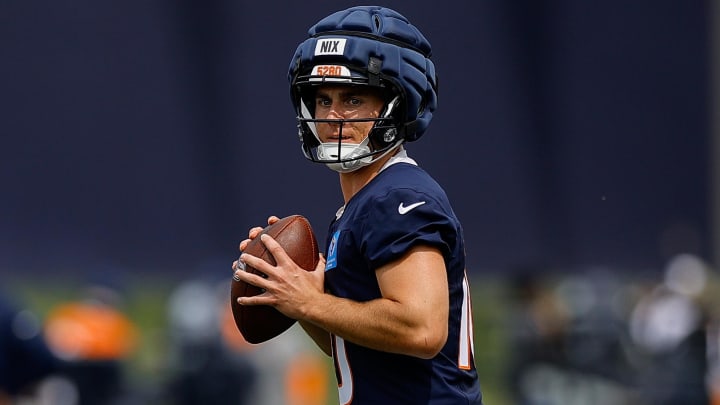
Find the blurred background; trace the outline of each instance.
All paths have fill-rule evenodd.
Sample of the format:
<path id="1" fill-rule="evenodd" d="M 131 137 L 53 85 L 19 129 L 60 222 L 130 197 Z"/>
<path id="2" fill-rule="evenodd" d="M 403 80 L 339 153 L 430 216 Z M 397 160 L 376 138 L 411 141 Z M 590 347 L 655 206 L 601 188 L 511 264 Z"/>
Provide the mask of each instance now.
<path id="1" fill-rule="evenodd" d="M 303 214 L 310 219 L 319 238 L 342 201 L 335 173 L 302 158 L 286 78 L 289 59 L 311 25 L 326 15 L 357 3 L 205 0 L 64 1 L 5 1 L 0 4 L 0 274 L 2 330 L 0 364 L 0 403 L 212 404 L 217 398 L 239 404 L 335 404 L 334 379 L 328 362 L 295 327 L 270 344 L 248 347 L 225 319 L 232 263 L 250 227 L 264 224 L 269 215 Z M 439 109 L 428 132 L 408 152 L 444 186 L 465 229 L 469 276 L 474 295 L 476 358 L 488 404 L 720 404 L 718 265 L 720 261 L 720 115 L 717 102 L 719 54 L 718 3 L 710 1 L 413 1 L 388 0 L 383 3 L 407 16 L 430 40 L 440 80 Z M 37 360 L 23 381 L 32 381 L 32 392 L 7 371 L 15 358 Z"/>

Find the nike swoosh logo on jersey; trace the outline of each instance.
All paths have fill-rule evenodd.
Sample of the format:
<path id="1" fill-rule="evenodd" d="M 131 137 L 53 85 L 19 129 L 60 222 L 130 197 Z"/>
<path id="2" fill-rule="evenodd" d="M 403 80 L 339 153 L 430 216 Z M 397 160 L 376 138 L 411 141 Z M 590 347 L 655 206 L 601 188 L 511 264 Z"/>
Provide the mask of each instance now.
<path id="1" fill-rule="evenodd" d="M 407 213 L 413 209 L 421 205 L 425 204 L 425 200 L 420 202 L 414 203 L 410 205 L 406 206 L 403 205 L 405 204 L 401 202 L 399 206 L 398 205 L 398 210 L 399 214 L 403 215 Z"/>

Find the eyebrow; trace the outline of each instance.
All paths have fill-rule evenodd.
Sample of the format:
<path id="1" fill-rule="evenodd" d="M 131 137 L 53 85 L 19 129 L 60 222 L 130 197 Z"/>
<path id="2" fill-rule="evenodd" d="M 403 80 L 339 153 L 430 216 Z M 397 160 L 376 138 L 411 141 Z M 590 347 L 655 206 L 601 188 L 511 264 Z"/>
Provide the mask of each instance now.
<path id="1" fill-rule="evenodd" d="M 350 89 L 343 90 L 339 92 L 340 97 L 359 96 L 370 96 L 371 92 L 363 89 L 357 88 L 348 88 Z M 316 93 L 316 97 L 327 97 L 329 93 L 322 89 L 318 89 Z"/>

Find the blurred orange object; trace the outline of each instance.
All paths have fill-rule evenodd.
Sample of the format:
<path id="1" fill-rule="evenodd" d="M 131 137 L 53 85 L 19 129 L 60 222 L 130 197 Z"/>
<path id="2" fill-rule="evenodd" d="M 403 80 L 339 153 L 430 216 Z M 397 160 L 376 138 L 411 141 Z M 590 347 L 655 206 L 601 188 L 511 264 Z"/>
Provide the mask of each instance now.
<path id="1" fill-rule="evenodd" d="M 46 324 L 45 332 L 48 343 L 52 350 L 60 357 L 72 360 L 114 360 L 126 357 L 135 349 L 137 342 L 137 328 L 126 316 L 113 307 L 83 302 L 61 304 L 49 313 Z"/>
<path id="2" fill-rule="evenodd" d="M 298 354 L 291 360 L 287 370 L 286 379 L 287 391 L 287 404 L 292 405 L 323 405 L 327 403 L 328 387 L 328 369 L 322 359 L 316 356 L 307 354 Z"/>

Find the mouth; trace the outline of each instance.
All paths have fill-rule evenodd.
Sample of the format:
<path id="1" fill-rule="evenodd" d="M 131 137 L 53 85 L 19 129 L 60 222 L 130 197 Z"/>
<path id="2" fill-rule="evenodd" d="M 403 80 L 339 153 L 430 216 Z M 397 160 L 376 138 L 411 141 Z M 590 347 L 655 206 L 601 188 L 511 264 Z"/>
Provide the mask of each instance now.
<path id="1" fill-rule="evenodd" d="M 341 142 L 350 140 L 353 138 L 349 136 L 340 136 L 336 134 L 337 135 L 332 135 L 327 138 L 328 141 L 332 141 L 334 142 L 341 141 Z"/>

